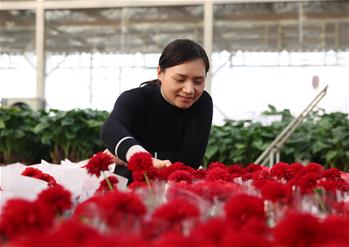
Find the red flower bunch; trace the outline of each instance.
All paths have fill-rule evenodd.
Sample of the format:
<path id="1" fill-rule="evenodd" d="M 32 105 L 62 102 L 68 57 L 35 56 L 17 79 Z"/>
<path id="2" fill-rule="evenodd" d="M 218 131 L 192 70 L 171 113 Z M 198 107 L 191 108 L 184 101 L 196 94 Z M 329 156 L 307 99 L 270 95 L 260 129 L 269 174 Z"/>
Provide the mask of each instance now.
<path id="1" fill-rule="evenodd" d="M 60 185 L 56 185 L 42 191 L 38 196 L 37 200 L 39 203 L 43 203 L 50 207 L 54 213 L 55 214 L 61 214 L 66 210 L 70 209 L 72 206 L 72 201 L 71 197 L 72 197 L 71 193 Z"/>
<path id="2" fill-rule="evenodd" d="M 186 171 L 192 174 L 194 173 L 194 175 L 196 170 L 188 166 L 181 162 L 176 162 L 171 165 L 172 166 L 166 167 L 164 167 L 158 170 L 157 175 L 157 177 L 163 180 L 168 180 L 168 178 L 173 172 L 180 171 Z"/>
<path id="3" fill-rule="evenodd" d="M 206 181 L 223 181 L 230 182 L 234 179 L 233 178 L 228 172 L 226 168 L 218 167 L 219 166 L 215 167 L 207 170 L 209 171 L 206 172 Z"/>
<path id="4" fill-rule="evenodd" d="M 342 180 L 341 175 L 341 173 L 338 169 L 334 168 L 329 168 L 331 169 L 327 169 L 323 171 L 322 172 L 322 177 L 330 180 Z"/>
<path id="5" fill-rule="evenodd" d="M 250 164 L 246 167 L 244 169 L 246 172 L 251 173 L 258 171 L 263 169 L 261 165 L 257 164 L 254 164 L 252 163 Z"/>
<path id="6" fill-rule="evenodd" d="M 96 193 L 106 193 L 110 191 L 109 185 L 107 181 L 107 179 L 108 179 L 110 183 L 112 186 L 113 190 L 117 189 L 117 185 L 119 181 L 118 180 L 116 176 L 109 176 L 105 179 L 103 179 L 100 183 L 99 187 L 97 188 Z"/>
<path id="7" fill-rule="evenodd" d="M 329 215 L 322 223 L 321 233 L 320 235 L 322 246 L 347 246 L 349 242 L 349 218 L 347 217 L 342 217 L 333 215 Z"/>
<path id="8" fill-rule="evenodd" d="M 96 195 L 82 202 L 77 205 L 72 216 L 72 218 L 76 219 L 78 221 L 88 222 L 94 219 L 98 214 L 98 208 L 97 204 L 100 199 L 100 196 L 96 196 Z"/>
<path id="9" fill-rule="evenodd" d="M 232 183 L 216 181 L 211 181 L 207 182 L 204 181 L 193 184 L 190 188 L 187 189 L 202 197 L 205 199 L 213 202 L 217 199 L 221 201 L 225 201 L 233 195 L 240 192 L 241 188 L 240 185 L 230 182 Z"/>
<path id="10" fill-rule="evenodd" d="M 191 233 L 191 237 L 199 242 L 204 243 L 203 247 L 204 246 L 223 246 L 224 240 L 226 236 L 232 233 L 230 228 L 224 218 L 211 218 L 199 225 L 195 228 L 193 230 Z"/>
<path id="11" fill-rule="evenodd" d="M 218 162 L 212 162 L 208 165 L 208 169 L 207 170 L 213 169 L 216 168 L 220 168 L 224 169 L 228 171 L 228 165 L 227 167 L 224 163 Z"/>
<path id="12" fill-rule="evenodd" d="M 206 174 L 206 170 L 202 169 L 198 169 L 198 170 L 193 169 L 193 171 L 191 172 L 193 180 L 203 180 L 205 178 Z"/>
<path id="13" fill-rule="evenodd" d="M 139 218 L 145 214 L 146 209 L 143 203 L 137 195 L 133 193 L 128 193 L 117 191 L 113 191 L 100 198 L 97 202 L 98 207 L 100 211 L 101 218 L 108 226 L 113 227 L 118 227 L 123 229 L 127 229 L 132 228 Z"/>
<path id="14" fill-rule="evenodd" d="M 252 175 L 253 184 L 255 187 L 259 189 L 263 187 L 265 183 L 269 181 L 274 180 L 271 176 L 269 172 L 264 170 L 261 170 L 254 172 Z"/>
<path id="15" fill-rule="evenodd" d="M 183 181 L 188 183 L 192 183 L 192 176 L 190 172 L 183 170 L 179 170 L 170 174 L 168 178 L 169 181 L 179 182 Z"/>
<path id="16" fill-rule="evenodd" d="M 27 167 L 21 174 L 21 175 L 36 178 L 45 181 L 48 183 L 48 186 L 53 186 L 57 185 L 55 178 L 48 174 L 44 173 L 40 170 L 36 168 L 31 167 Z"/>
<path id="17" fill-rule="evenodd" d="M 298 173 L 295 178 L 290 181 L 290 184 L 293 185 L 300 187 L 302 193 L 306 194 L 310 193 L 314 192 L 313 191 L 316 187 L 318 183 L 318 181 L 321 177 L 321 174 L 318 172 L 304 172 L 306 173 L 301 172 L 303 173 Z"/>
<path id="18" fill-rule="evenodd" d="M 291 163 L 289 167 L 288 168 L 288 173 L 290 177 L 290 179 L 289 180 L 294 178 L 297 174 L 303 170 L 304 166 L 300 163 L 294 162 L 296 163 Z"/>
<path id="19" fill-rule="evenodd" d="M 97 230 L 87 225 L 75 220 L 69 219 L 63 221 L 52 231 L 46 234 L 43 234 L 39 237 L 27 239 L 24 243 L 19 243 L 18 247 L 19 246 L 27 246 L 44 247 L 48 246 L 53 247 L 61 247 L 63 246 L 68 247 L 85 246 L 83 247 L 102 246 L 106 245 L 92 245 L 92 242 L 97 239 L 101 239 L 104 238 Z"/>
<path id="20" fill-rule="evenodd" d="M 278 179 L 285 179 L 287 181 L 291 179 L 292 177 L 292 176 L 289 171 L 289 164 L 284 162 L 280 162 L 276 164 L 270 169 L 270 172 L 271 176 L 276 177 Z"/>
<path id="21" fill-rule="evenodd" d="M 2 234 L 6 238 L 12 239 L 19 238 L 24 238 L 29 235 L 34 234 L 41 234 L 49 230 L 53 223 L 53 215 L 51 210 L 47 208 L 45 204 L 35 202 L 31 202 L 26 200 L 20 199 L 10 199 L 5 204 L 2 209 L 0 220 L 0 237 Z"/>
<path id="22" fill-rule="evenodd" d="M 146 176 L 148 179 L 152 179 L 156 177 L 156 175 L 157 169 L 153 166 L 152 155 L 146 152 L 136 152 L 138 153 L 133 154 L 130 159 L 128 163 L 128 169 L 132 172 L 133 180 L 136 181 L 146 182 Z"/>
<path id="23" fill-rule="evenodd" d="M 308 165 L 304 166 L 304 172 L 320 172 L 324 170 L 324 167 L 321 165 L 315 162 L 310 162 Z"/>
<path id="24" fill-rule="evenodd" d="M 228 221 L 232 223 L 232 226 L 238 228 L 246 224 L 249 220 L 254 219 L 262 221 L 265 221 L 266 217 L 264 210 L 264 204 L 262 199 L 251 195 L 243 194 L 238 194 L 228 200 L 224 207 L 226 215 Z"/>
<path id="25" fill-rule="evenodd" d="M 317 246 L 321 246 L 321 241 L 319 241 L 319 237 L 321 234 L 321 226 L 319 220 L 314 216 L 310 214 L 302 213 L 294 213 L 289 214 L 282 220 L 277 224 L 273 231 L 273 233 L 277 246 L 291 246 L 298 247 Z"/>
<path id="26" fill-rule="evenodd" d="M 262 195 L 265 200 L 269 200 L 273 202 L 279 202 L 283 203 L 288 204 L 292 201 L 292 190 L 290 186 L 286 184 L 284 184 L 271 180 L 267 182 L 266 182 L 261 189 L 261 191 Z"/>
<path id="27" fill-rule="evenodd" d="M 247 172 L 240 166 L 236 164 L 234 164 L 228 167 L 229 174 L 230 173 L 234 175 L 234 177 L 239 177 L 245 173 Z"/>
<path id="28" fill-rule="evenodd" d="M 98 153 L 91 157 L 86 165 L 84 166 L 83 167 L 87 169 L 88 173 L 91 175 L 95 175 L 98 177 L 100 176 L 101 172 L 106 171 L 108 171 L 108 167 L 113 163 L 113 161 L 112 157 L 107 154 L 103 152 L 98 152 Z"/>
<path id="29" fill-rule="evenodd" d="M 163 220 L 168 222 L 177 223 L 182 221 L 186 219 L 195 218 L 197 218 L 200 214 L 199 210 L 197 206 L 183 199 L 177 198 L 179 199 L 174 199 L 162 205 L 155 210 L 153 214 L 153 219 L 158 219 Z"/>

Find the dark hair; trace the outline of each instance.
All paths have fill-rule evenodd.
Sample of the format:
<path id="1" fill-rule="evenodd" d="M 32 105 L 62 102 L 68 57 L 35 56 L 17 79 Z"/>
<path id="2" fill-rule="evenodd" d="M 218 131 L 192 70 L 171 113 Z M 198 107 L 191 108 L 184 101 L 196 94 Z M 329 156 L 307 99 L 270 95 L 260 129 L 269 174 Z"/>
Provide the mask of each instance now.
<path id="1" fill-rule="evenodd" d="M 159 62 L 160 70 L 163 71 L 168 68 L 179 65 L 183 63 L 191 61 L 199 58 L 203 60 L 205 64 L 205 68 L 206 74 L 209 70 L 209 60 L 205 51 L 200 45 L 191 40 L 187 39 L 176 39 L 168 44 L 164 49 L 160 57 Z M 160 81 L 156 79 L 156 80 L 149 81 L 141 83 L 140 86 L 149 85 L 160 85 Z"/>
<path id="2" fill-rule="evenodd" d="M 206 74 L 208 71 L 210 66 L 209 64 L 209 60 L 205 51 L 200 45 L 191 40 L 187 39 L 178 39 L 171 42 L 166 46 L 161 55 L 159 61 L 159 65 L 162 72 L 167 68 L 182 64 L 183 63 L 194 60 L 199 58 L 203 60 L 205 64 Z"/>

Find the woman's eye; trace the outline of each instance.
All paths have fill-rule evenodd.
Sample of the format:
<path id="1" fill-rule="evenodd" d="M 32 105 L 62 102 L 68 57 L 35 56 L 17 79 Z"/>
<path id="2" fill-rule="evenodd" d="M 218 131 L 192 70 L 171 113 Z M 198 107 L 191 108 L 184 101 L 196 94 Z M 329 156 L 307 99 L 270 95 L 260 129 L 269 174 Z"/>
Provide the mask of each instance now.
<path id="1" fill-rule="evenodd" d="M 199 85 L 200 84 L 204 81 L 200 80 L 196 80 L 198 81 L 194 81 L 194 83 Z"/>
<path id="2" fill-rule="evenodd" d="M 178 82 L 184 82 L 186 80 L 182 79 L 174 79 Z"/>

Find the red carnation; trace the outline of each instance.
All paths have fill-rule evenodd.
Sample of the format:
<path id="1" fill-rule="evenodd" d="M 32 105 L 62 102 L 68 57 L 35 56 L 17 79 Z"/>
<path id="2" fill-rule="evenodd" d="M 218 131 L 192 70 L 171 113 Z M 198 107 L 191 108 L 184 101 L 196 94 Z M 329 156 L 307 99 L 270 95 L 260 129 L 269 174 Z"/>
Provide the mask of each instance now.
<path id="1" fill-rule="evenodd" d="M 44 247 L 48 246 L 53 247 L 60 247 L 65 246 L 69 247 L 82 246 L 86 247 L 91 246 L 97 246 L 95 245 L 90 245 L 91 241 L 102 238 L 101 234 L 95 229 L 87 225 L 74 220 L 69 219 L 64 221 L 63 221 L 52 231 L 47 234 L 35 238 L 31 238 L 26 241 L 25 244 L 18 246 L 27 246 Z M 104 246 L 103 244 L 98 246 Z"/>
<path id="2" fill-rule="evenodd" d="M 349 183 L 345 181 L 338 181 L 337 185 L 337 189 L 343 192 L 348 192 L 349 190 Z"/>
<path id="3" fill-rule="evenodd" d="M 84 221 L 82 222 L 93 220 L 98 214 L 97 206 L 98 202 L 101 198 L 101 196 L 96 196 L 96 195 L 78 204 L 75 209 L 72 218 L 73 218 L 79 221 Z"/>
<path id="4" fill-rule="evenodd" d="M 196 183 L 191 186 L 190 191 L 191 191 L 210 201 L 214 202 L 216 200 L 225 201 L 233 195 L 239 192 L 241 189 L 240 185 L 230 182 L 231 183 L 219 181 L 212 181 L 208 182 L 204 181 L 202 182 Z"/>
<path id="5" fill-rule="evenodd" d="M 348 245 L 349 241 L 349 219 L 348 217 L 329 215 L 322 223 L 322 229 L 321 227 L 322 232 L 321 235 L 320 234 L 322 246 L 338 245 L 339 246 L 343 245 L 344 246 Z"/>
<path id="6" fill-rule="evenodd" d="M 66 210 L 71 209 L 72 205 L 71 193 L 60 185 L 56 185 L 56 186 L 51 187 L 41 192 L 38 196 L 37 201 L 45 204 L 52 209 L 55 214 L 61 214 Z"/>
<path id="7" fill-rule="evenodd" d="M 281 179 L 290 180 L 292 178 L 290 173 L 289 172 L 289 164 L 284 162 L 279 162 L 272 167 L 270 171 L 271 176 L 276 177 L 278 178 L 276 179 Z"/>
<path id="8" fill-rule="evenodd" d="M 245 171 L 249 173 L 257 171 L 262 169 L 262 166 L 257 164 L 252 164 L 254 163 L 248 165 L 248 166 L 244 168 Z"/>
<path id="9" fill-rule="evenodd" d="M 195 170 L 192 168 L 188 166 L 181 162 L 176 162 L 171 165 L 172 166 L 166 167 L 164 167 L 158 170 L 158 177 L 164 180 L 168 180 L 168 178 L 173 172 L 181 170 L 182 171 L 188 171 L 189 173 L 193 173 Z"/>
<path id="10" fill-rule="evenodd" d="M 266 182 L 261 189 L 261 191 L 262 195 L 265 200 L 269 200 L 273 202 L 279 202 L 287 204 L 291 202 L 292 196 L 292 191 L 290 186 L 286 184 L 284 184 L 271 180 L 267 182 Z"/>
<path id="11" fill-rule="evenodd" d="M 301 177 L 299 173 L 294 180 L 290 182 L 291 185 L 294 184 L 300 187 L 301 191 L 301 192 L 306 194 L 308 193 L 312 193 L 314 189 L 317 186 L 318 182 L 319 177 L 320 179 L 321 174 L 317 172 L 306 172 L 308 173 L 304 173 Z"/>
<path id="12" fill-rule="evenodd" d="M 53 221 L 53 216 L 52 211 L 48 209 L 46 205 L 40 203 L 27 201 L 22 199 L 10 199 L 5 204 L 2 209 L 0 221 L 0 235 L 4 235 L 6 238 L 10 239 L 19 238 L 17 237 L 24 238 L 31 234 L 41 234 L 46 231 L 49 230 L 52 225 Z"/>
<path id="13" fill-rule="evenodd" d="M 119 229 L 128 229 L 132 228 L 139 219 L 146 211 L 146 209 L 143 203 L 137 195 L 133 193 L 128 193 L 117 191 L 113 191 L 100 198 L 101 199 L 97 202 L 100 210 L 101 217 L 108 226 L 113 227 L 119 227 Z"/>
<path id="14" fill-rule="evenodd" d="M 229 172 L 228 173 L 228 169 L 217 166 L 217 167 L 212 168 L 207 170 L 206 175 L 206 180 L 209 181 L 223 181 L 230 182 L 234 179 L 233 178 Z"/>
<path id="15" fill-rule="evenodd" d="M 222 218 L 210 218 L 205 222 L 200 224 L 196 227 L 195 227 L 191 233 L 191 237 L 199 242 L 205 243 L 207 247 L 208 246 L 225 246 L 221 244 L 223 243 L 224 239 L 227 235 L 231 234 L 231 230 L 229 226 L 226 221 Z"/>
<path id="16" fill-rule="evenodd" d="M 234 164 L 228 167 L 228 171 L 232 174 L 244 174 L 246 171 L 240 166 L 236 164 Z"/>
<path id="17" fill-rule="evenodd" d="M 39 178 L 40 178 L 43 173 L 42 171 L 36 168 L 32 167 L 26 167 L 21 174 L 21 175 L 30 177 Z"/>
<path id="18" fill-rule="evenodd" d="M 259 189 L 262 188 L 265 183 L 272 180 L 274 181 L 274 180 L 271 176 L 269 172 L 264 170 L 260 170 L 253 173 L 251 173 L 252 177 L 253 183 L 254 186 Z"/>
<path id="19" fill-rule="evenodd" d="M 224 207 L 228 221 L 232 222 L 232 225 L 236 227 L 240 227 L 247 223 L 249 220 L 254 219 L 264 221 L 266 217 L 264 210 L 264 205 L 263 200 L 257 197 L 245 194 L 238 194 L 227 201 Z"/>
<path id="20" fill-rule="evenodd" d="M 135 190 L 139 188 L 147 188 L 149 185 L 147 183 L 140 181 L 133 181 L 128 187 L 128 189 L 133 190 Z"/>
<path id="21" fill-rule="evenodd" d="M 343 179 L 341 177 L 341 173 L 338 169 L 334 168 L 329 168 L 331 169 L 323 170 L 322 173 L 322 177 L 330 180 L 339 180 Z"/>
<path id="22" fill-rule="evenodd" d="M 133 154 L 130 159 L 128 163 L 128 169 L 132 171 L 132 172 L 137 171 L 146 171 L 153 167 L 152 155 L 146 152 L 138 152 L 134 154 Z"/>
<path id="23" fill-rule="evenodd" d="M 170 174 L 168 178 L 169 181 L 179 182 L 183 181 L 189 183 L 193 182 L 192 181 L 192 177 L 191 174 L 187 171 L 183 170 L 179 170 Z"/>
<path id="24" fill-rule="evenodd" d="M 228 168 L 224 163 L 218 162 L 212 162 L 208 165 L 208 169 L 211 169 L 219 167 L 220 168 L 224 169 L 228 169 Z"/>
<path id="25" fill-rule="evenodd" d="M 91 157 L 86 165 L 82 167 L 85 167 L 90 175 L 95 175 L 98 177 L 99 177 L 102 171 L 106 171 L 110 170 L 108 168 L 113 162 L 113 160 L 111 156 L 106 153 L 102 152 L 98 152 L 98 153 Z"/>
<path id="26" fill-rule="evenodd" d="M 96 193 L 106 193 L 110 191 L 111 191 L 107 180 L 108 179 L 113 189 L 113 190 L 117 189 L 117 185 L 119 181 L 118 180 L 116 176 L 108 176 L 107 179 L 103 179 L 100 183 L 99 187 L 97 188 Z"/>
<path id="27" fill-rule="evenodd" d="M 288 174 L 289 174 L 291 179 L 293 178 L 300 172 L 304 169 L 304 166 L 300 163 L 294 162 L 296 163 L 292 163 L 288 168 Z"/>
<path id="28" fill-rule="evenodd" d="M 44 173 L 40 170 L 36 168 L 31 167 L 27 167 L 21 174 L 21 175 L 36 178 L 45 181 L 48 183 L 48 186 L 55 186 L 57 183 L 55 179 L 55 178 L 48 174 Z"/>
<path id="29" fill-rule="evenodd" d="M 199 216 L 200 214 L 198 207 L 191 203 L 183 199 L 177 198 L 179 199 L 174 199 L 159 207 L 154 211 L 153 216 L 154 219 L 158 219 L 163 220 L 168 222 L 177 223 L 183 220 L 191 218 L 195 218 Z"/>
<path id="30" fill-rule="evenodd" d="M 318 219 L 311 214 L 301 213 L 290 213 L 282 220 L 277 224 L 273 231 L 273 233 L 277 246 L 289 246 L 300 247 L 317 246 L 321 246 L 321 241 L 319 241 L 320 236 L 322 231 L 320 223 Z"/>
<path id="31" fill-rule="evenodd" d="M 193 181 L 194 180 L 201 180 L 205 178 L 206 174 L 206 170 L 204 169 L 200 169 L 196 170 L 194 169 L 191 174 L 192 174 Z"/>
<path id="32" fill-rule="evenodd" d="M 339 185 L 341 181 L 329 180 L 321 180 L 323 181 L 319 181 L 318 185 L 319 187 L 323 187 L 326 191 L 333 191 L 333 192 L 337 190 L 337 188 Z"/>
<path id="33" fill-rule="evenodd" d="M 157 171 L 158 169 L 153 166 L 152 156 L 149 153 L 145 152 L 138 152 L 134 154 L 133 154 L 130 159 L 128 164 L 128 168 L 132 173 L 133 181 L 148 182 L 147 179 L 151 180 L 157 177 Z"/>

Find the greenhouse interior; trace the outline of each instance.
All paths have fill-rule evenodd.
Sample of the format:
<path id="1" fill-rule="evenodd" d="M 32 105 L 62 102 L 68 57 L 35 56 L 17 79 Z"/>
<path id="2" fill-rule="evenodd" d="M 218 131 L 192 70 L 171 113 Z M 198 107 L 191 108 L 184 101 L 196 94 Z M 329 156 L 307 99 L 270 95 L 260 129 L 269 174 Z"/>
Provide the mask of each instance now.
<path id="1" fill-rule="evenodd" d="M 73 247 L 114 246 L 160 247 L 183 246 L 219 246 L 349 247 L 349 0 L 341 0 L 53 0 L 0 0 L 0 247 L 67 246 Z"/>

